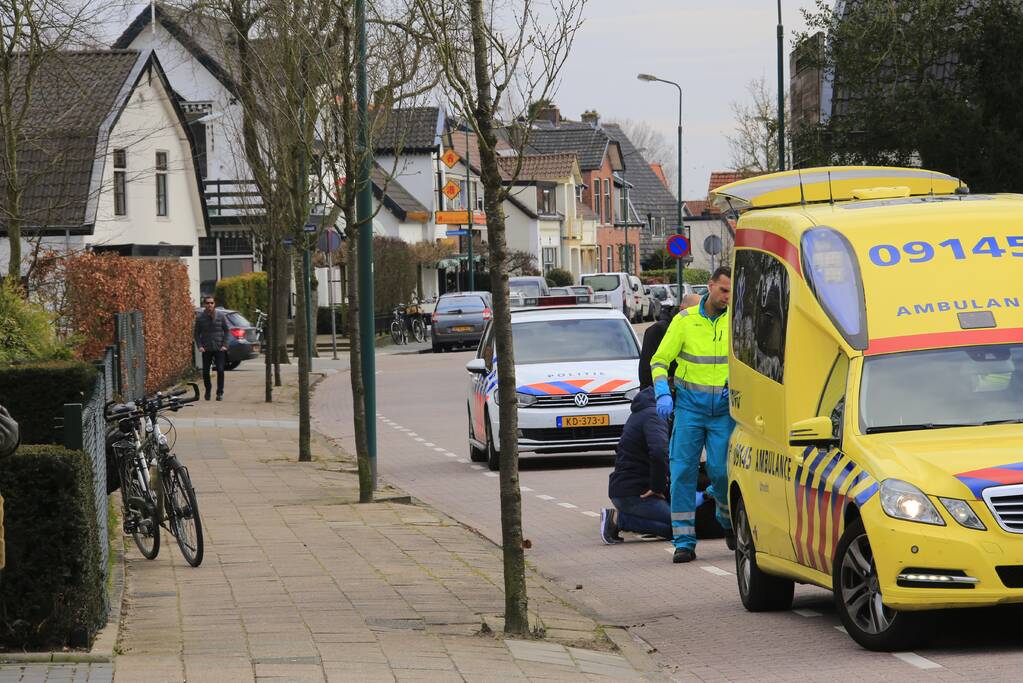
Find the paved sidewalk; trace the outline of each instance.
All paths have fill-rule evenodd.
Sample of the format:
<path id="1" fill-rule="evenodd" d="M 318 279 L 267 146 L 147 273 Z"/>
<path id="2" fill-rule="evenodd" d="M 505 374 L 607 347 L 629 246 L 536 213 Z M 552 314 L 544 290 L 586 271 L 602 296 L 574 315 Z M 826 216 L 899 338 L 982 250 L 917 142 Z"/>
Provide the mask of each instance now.
<path id="1" fill-rule="evenodd" d="M 224 402 L 203 402 L 176 415 L 177 451 L 190 470 L 199 498 L 206 539 L 206 558 L 198 570 L 186 566 L 172 538 L 164 534 L 158 559 L 144 561 L 132 544 L 128 549 L 124 614 L 115 667 L 117 681 L 333 681 L 642 680 L 628 660 L 613 650 L 595 622 L 561 600 L 539 576 L 529 576 L 531 621 L 546 631 L 547 640 L 506 641 L 484 630 L 500 633 L 503 601 L 500 551 L 493 544 L 429 508 L 403 502 L 402 493 L 385 487 L 379 495 L 393 500 L 359 506 L 354 463 L 317 437 L 313 463 L 296 463 L 297 427 L 292 388 L 277 389 L 279 400 L 270 406 L 262 402 L 262 367 L 248 362 L 229 374 Z M 287 369 L 285 379 L 293 384 L 294 368 Z"/>

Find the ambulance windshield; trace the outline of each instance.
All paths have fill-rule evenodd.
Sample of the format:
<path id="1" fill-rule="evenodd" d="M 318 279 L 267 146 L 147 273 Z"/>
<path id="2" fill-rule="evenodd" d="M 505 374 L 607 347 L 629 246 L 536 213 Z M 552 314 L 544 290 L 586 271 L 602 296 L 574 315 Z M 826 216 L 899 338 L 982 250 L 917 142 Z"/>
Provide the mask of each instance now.
<path id="1" fill-rule="evenodd" d="M 1018 422 L 1023 421 L 1023 344 L 1007 344 L 917 351 L 875 356 L 864 360 L 860 394 L 860 427 L 864 434 Z"/>

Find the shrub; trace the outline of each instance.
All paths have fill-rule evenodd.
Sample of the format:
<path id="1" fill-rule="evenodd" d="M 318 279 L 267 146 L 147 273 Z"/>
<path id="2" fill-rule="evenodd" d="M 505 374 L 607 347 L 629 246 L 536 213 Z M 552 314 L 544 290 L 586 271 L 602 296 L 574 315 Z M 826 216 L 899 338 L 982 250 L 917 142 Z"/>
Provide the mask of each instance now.
<path id="1" fill-rule="evenodd" d="M 54 317 L 46 309 L 23 298 L 21 289 L 10 279 L 4 279 L 0 284 L 0 364 L 15 361 L 67 358 L 71 357 L 71 350 L 68 344 L 58 338 L 54 325 Z"/>
<path id="2" fill-rule="evenodd" d="M 265 312 L 269 312 L 267 281 L 267 274 L 263 272 L 253 272 L 220 280 L 216 283 L 215 298 L 218 304 L 222 307 L 238 311 L 249 320 L 254 322 L 257 317 L 255 310 L 259 309 Z"/>
<path id="3" fill-rule="evenodd" d="M 330 323 L 330 307 L 319 306 L 317 310 L 317 319 L 316 324 L 317 330 L 317 334 L 330 334 L 331 330 Z M 335 316 L 335 329 L 337 334 L 341 336 L 347 335 L 347 329 L 346 324 L 348 314 L 346 305 L 337 305 L 334 310 Z"/>
<path id="4" fill-rule="evenodd" d="M 651 270 L 645 270 L 642 272 L 641 279 L 644 284 L 674 284 L 676 280 L 676 269 Z M 685 268 L 683 277 L 686 283 L 691 284 L 707 284 L 710 278 L 710 274 L 706 269 L 690 268 Z"/>
<path id="5" fill-rule="evenodd" d="M 12 647 L 58 649 L 65 645 L 87 647 L 105 618 L 104 591 L 90 461 L 84 453 L 46 444 L 42 446 L 23 446 L 12 456 L 0 461 L 0 490 L 3 494 L 6 564 L 0 588 L 0 641 Z"/>
<path id="6" fill-rule="evenodd" d="M 87 360 L 98 358 L 106 347 L 114 343 L 114 313 L 138 310 L 143 312 L 146 361 L 145 391 L 150 392 L 171 385 L 192 367 L 192 342 L 195 308 L 191 300 L 189 278 L 186 266 L 179 261 L 132 258 L 109 254 L 84 253 L 67 257 L 65 264 L 68 296 L 68 312 L 73 328 L 82 338 L 77 353 L 78 357 Z"/>
<path id="7" fill-rule="evenodd" d="M 408 303 L 413 292 L 417 291 L 417 264 L 416 255 L 408 244 L 401 239 L 376 236 L 373 241 L 373 262 L 375 313 L 380 314 L 389 314 L 398 303 Z"/>
<path id="8" fill-rule="evenodd" d="M 45 444 L 58 443 L 62 440 L 55 427 L 55 418 L 62 416 L 64 403 L 84 403 L 92 395 L 98 370 L 90 364 L 77 361 L 50 361 L 30 364 L 17 364 L 0 368 L 0 404 L 6 407 L 19 425 L 22 444 Z M 6 495 L 6 491 L 0 487 L 0 494 Z"/>
<path id="9" fill-rule="evenodd" d="M 564 287 L 574 284 L 574 278 L 570 272 L 559 268 L 552 268 L 546 275 L 546 279 L 549 285 L 552 286 Z"/>

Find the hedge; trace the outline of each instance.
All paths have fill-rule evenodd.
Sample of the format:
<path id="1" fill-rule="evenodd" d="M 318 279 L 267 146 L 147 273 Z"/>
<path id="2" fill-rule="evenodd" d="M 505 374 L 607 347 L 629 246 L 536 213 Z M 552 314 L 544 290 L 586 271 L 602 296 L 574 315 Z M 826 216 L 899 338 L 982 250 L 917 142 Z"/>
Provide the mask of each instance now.
<path id="1" fill-rule="evenodd" d="M 676 281 L 676 269 L 654 269 L 642 271 L 641 280 L 644 284 L 660 284 L 667 283 L 674 284 Z M 710 278 L 710 272 L 704 269 L 692 268 L 686 268 L 684 271 L 684 281 L 689 284 L 707 284 Z"/>
<path id="2" fill-rule="evenodd" d="M 68 340 L 59 339 L 54 324 L 55 316 L 43 306 L 25 299 L 19 285 L 11 278 L 0 280 L 0 363 L 19 361 L 44 360 L 71 357 L 71 347 Z"/>
<path id="3" fill-rule="evenodd" d="M 546 275 L 546 279 L 549 285 L 552 286 L 564 287 L 574 285 L 574 280 L 573 276 L 569 271 L 559 268 L 552 268 Z"/>
<path id="4" fill-rule="evenodd" d="M 317 334 L 331 334 L 330 315 L 330 307 L 319 306 L 317 310 L 317 318 L 316 322 Z M 348 317 L 347 306 L 342 304 L 335 307 L 335 330 L 337 335 L 342 336 L 347 336 L 347 329 L 346 325 Z"/>
<path id="5" fill-rule="evenodd" d="M 88 647 L 97 630 L 105 621 L 104 592 L 93 490 L 91 464 L 84 453 L 50 445 L 20 447 L 14 455 L 0 461 L 0 486 L 4 499 L 4 529 L 6 549 L 6 565 L 0 585 L 0 642 L 13 648 L 60 649 L 64 646 Z"/>
<path id="6" fill-rule="evenodd" d="M 190 281 L 186 266 L 179 261 L 123 257 L 113 254 L 97 254 L 87 252 L 67 257 L 65 266 L 68 297 L 68 313 L 73 327 L 82 340 L 77 352 L 78 359 L 89 360 L 100 357 L 105 349 L 114 342 L 114 313 L 138 310 L 143 313 L 146 362 L 145 391 L 151 392 L 172 384 L 193 366 L 192 339 L 195 312 L 190 293 Z"/>
<path id="7" fill-rule="evenodd" d="M 413 292 L 417 291 L 417 258 L 409 244 L 398 238 L 375 236 L 373 242 L 374 302 L 376 314 L 389 314 L 398 303 L 408 303 Z"/>
<path id="8" fill-rule="evenodd" d="M 254 272 L 218 280 L 216 284 L 214 297 L 219 305 L 225 308 L 238 311 L 251 322 L 255 322 L 257 318 L 256 309 L 269 312 L 267 281 L 267 272 Z"/>
<path id="9" fill-rule="evenodd" d="M 77 361 L 50 361 L 36 363 L 16 364 L 0 368 L 0 404 L 6 407 L 19 425 L 22 444 L 49 444 L 61 442 L 61 435 L 55 430 L 55 418 L 62 416 L 64 403 L 84 403 L 92 395 L 98 371 L 91 364 Z M 0 487 L 0 494 L 6 496 L 6 491 Z"/>

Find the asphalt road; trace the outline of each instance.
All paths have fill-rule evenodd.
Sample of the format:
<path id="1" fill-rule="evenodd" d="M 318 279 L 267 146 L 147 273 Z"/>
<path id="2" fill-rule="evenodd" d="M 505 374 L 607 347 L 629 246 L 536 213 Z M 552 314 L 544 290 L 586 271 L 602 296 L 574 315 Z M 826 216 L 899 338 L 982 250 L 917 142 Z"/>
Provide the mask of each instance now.
<path id="1" fill-rule="evenodd" d="M 522 457 L 521 466 L 524 535 L 533 544 L 526 557 L 534 567 L 569 591 L 576 603 L 592 611 L 603 623 L 627 626 L 636 637 L 646 642 L 677 680 L 841 680 L 855 678 L 970 680 L 1018 680 L 1023 661 L 1023 633 L 1018 625 L 1023 615 L 1021 608 L 957 611 L 940 614 L 939 637 L 926 649 L 894 655 L 865 652 L 842 632 L 829 593 L 813 587 L 798 587 L 792 611 L 754 615 L 743 610 L 736 590 L 734 559 L 721 540 L 699 542 L 696 563 L 674 566 L 667 542 L 631 540 L 617 546 L 603 546 L 598 535 L 598 510 L 607 504 L 607 479 L 614 456 L 609 455 Z M 499 543 L 500 527 L 497 474 L 468 460 L 466 394 L 469 380 L 464 365 L 473 353 L 403 353 L 395 349 L 377 359 L 378 467 L 380 476 Z M 317 428 L 354 452 L 349 376 L 344 372 L 326 378 L 315 390 L 314 415 Z"/>

